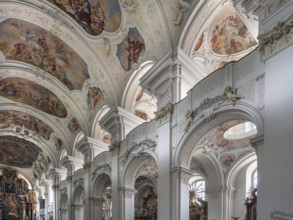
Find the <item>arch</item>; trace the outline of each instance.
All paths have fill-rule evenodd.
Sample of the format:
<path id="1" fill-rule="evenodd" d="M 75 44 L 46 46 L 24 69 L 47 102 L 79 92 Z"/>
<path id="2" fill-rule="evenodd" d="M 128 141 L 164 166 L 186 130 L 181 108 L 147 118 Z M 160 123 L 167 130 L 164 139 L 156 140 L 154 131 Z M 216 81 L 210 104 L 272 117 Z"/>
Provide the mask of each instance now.
<path id="1" fill-rule="evenodd" d="M 141 156 L 133 158 L 129 160 L 128 160 L 123 169 L 123 171 L 121 177 L 122 183 L 124 187 L 134 188 L 136 178 L 139 176 L 144 175 L 149 176 L 153 176 L 153 177 L 157 175 L 157 156 L 155 156 L 153 152 L 153 154 L 147 153 L 145 153 L 141 155 Z"/>
<path id="2" fill-rule="evenodd" d="M 257 157 L 255 153 L 250 153 L 252 154 L 247 155 L 243 158 L 238 161 L 229 172 L 227 175 L 227 177 L 226 182 L 227 186 L 232 186 L 232 188 L 235 184 L 236 178 L 240 171 L 246 167 L 246 176 L 250 174 L 251 175 L 257 165 Z"/>
<path id="3" fill-rule="evenodd" d="M 107 187 L 111 186 L 111 177 L 110 175 L 106 173 L 102 173 L 94 180 L 93 191 L 93 195 L 98 198 L 103 198 L 103 194 L 104 192 Z"/>
<path id="4" fill-rule="evenodd" d="M 85 137 L 85 134 L 82 132 L 80 132 L 76 135 L 72 149 L 72 156 L 82 159 L 84 159 L 84 155 L 80 152 L 76 150 L 75 146 L 81 139 Z"/>
<path id="5" fill-rule="evenodd" d="M 197 150 L 199 149 L 195 149 L 191 154 L 191 155 L 195 155 L 190 157 L 190 161 L 188 163 L 188 168 L 192 171 L 202 176 L 206 182 L 206 188 L 218 186 L 223 184 L 224 180 L 223 172 L 222 171 L 217 159 L 212 155 L 202 153 Z M 197 169 L 195 170 L 192 169 L 192 165 L 194 157 L 197 161 Z"/>
<path id="6" fill-rule="evenodd" d="M 157 109 L 156 102 L 156 98 L 153 97 L 144 92 L 144 91 L 140 86 L 140 79 L 151 69 L 154 64 L 154 62 L 150 60 L 143 62 L 140 66 L 139 66 L 137 70 L 135 70 L 128 82 L 124 90 L 121 102 L 121 106 L 125 109 L 131 112 L 137 116 L 147 121 L 148 121 L 154 118 L 154 113 Z"/>
<path id="7" fill-rule="evenodd" d="M 219 109 L 214 112 L 214 119 L 207 121 L 203 118 L 196 121 L 189 127 L 189 129 L 183 136 L 179 142 L 178 146 L 174 155 L 173 162 L 173 166 L 182 166 L 186 168 L 188 167 L 188 163 L 190 160 L 190 156 L 195 147 L 198 143 L 201 138 L 210 130 L 221 123 L 232 120 L 244 120 L 249 121 L 255 124 L 257 129 L 257 135 L 263 134 L 264 128 L 262 114 L 253 106 L 244 102 L 241 102 L 234 105 L 232 104 L 225 104 L 219 107 Z"/>
<path id="8" fill-rule="evenodd" d="M 61 220 L 68 220 L 68 197 L 66 193 L 64 193 L 61 195 L 60 202 L 60 216 Z"/>
<path id="9" fill-rule="evenodd" d="M 84 214 L 85 216 L 84 209 L 84 200 L 85 192 L 83 186 L 78 186 L 75 190 L 73 195 L 74 211 L 74 220 L 77 220 L 84 219 Z"/>
<path id="10" fill-rule="evenodd" d="M 109 133 L 106 133 L 108 132 L 102 130 L 99 124 L 99 120 L 101 120 L 106 113 L 110 110 L 110 107 L 107 105 L 106 105 L 102 107 L 95 116 L 92 124 L 91 131 L 91 137 L 98 140 L 102 140 L 103 141 L 104 136 Z"/>

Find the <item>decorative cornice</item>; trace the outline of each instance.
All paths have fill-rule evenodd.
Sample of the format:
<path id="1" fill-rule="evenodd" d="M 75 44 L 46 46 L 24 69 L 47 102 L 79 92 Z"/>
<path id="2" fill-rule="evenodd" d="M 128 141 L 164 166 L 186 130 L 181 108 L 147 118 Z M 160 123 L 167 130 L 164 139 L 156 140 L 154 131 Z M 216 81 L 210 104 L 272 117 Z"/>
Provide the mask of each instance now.
<path id="1" fill-rule="evenodd" d="M 270 216 L 272 220 L 293 220 L 293 214 L 291 214 L 279 211 L 274 211 L 276 212 L 271 212 Z"/>
<path id="2" fill-rule="evenodd" d="M 168 116 L 171 116 L 173 112 L 173 107 L 172 103 L 169 102 L 167 105 L 158 111 L 155 112 L 155 120 L 158 121 L 158 119 L 161 123 L 162 119 L 168 119 Z"/>
<path id="3" fill-rule="evenodd" d="M 259 36 L 259 45 L 261 55 L 263 60 L 265 60 L 271 57 L 280 51 L 293 43 L 293 15 L 290 17 L 285 21 L 281 22 L 275 27 L 271 30 Z"/>

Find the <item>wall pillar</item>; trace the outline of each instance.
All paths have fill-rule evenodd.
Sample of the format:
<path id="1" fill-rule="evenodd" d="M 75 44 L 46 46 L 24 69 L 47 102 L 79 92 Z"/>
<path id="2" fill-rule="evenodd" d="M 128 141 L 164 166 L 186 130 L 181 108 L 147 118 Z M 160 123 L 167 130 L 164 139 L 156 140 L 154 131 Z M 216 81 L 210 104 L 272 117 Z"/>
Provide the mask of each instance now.
<path id="1" fill-rule="evenodd" d="M 173 168 L 171 172 L 172 188 L 172 209 L 171 207 L 172 213 L 172 220 L 182 220 L 189 219 L 189 180 L 192 175 L 192 174 L 189 170 L 182 168 L 178 167 L 180 168 Z"/>

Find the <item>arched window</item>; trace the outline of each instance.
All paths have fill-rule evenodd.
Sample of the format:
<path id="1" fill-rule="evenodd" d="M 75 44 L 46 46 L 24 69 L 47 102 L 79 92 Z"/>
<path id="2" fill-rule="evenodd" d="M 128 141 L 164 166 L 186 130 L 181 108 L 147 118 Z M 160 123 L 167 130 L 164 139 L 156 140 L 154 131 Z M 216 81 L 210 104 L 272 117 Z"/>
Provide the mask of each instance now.
<path id="1" fill-rule="evenodd" d="M 196 196 L 196 198 L 201 198 L 199 199 L 205 200 L 205 180 L 201 177 L 196 176 L 191 178 L 189 184 L 190 182 L 190 190 L 194 191 Z"/>
<path id="2" fill-rule="evenodd" d="M 258 180 L 258 176 L 257 169 L 255 169 L 252 174 L 251 182 L 251 186 L 255 188 L 257 188 Z"/>

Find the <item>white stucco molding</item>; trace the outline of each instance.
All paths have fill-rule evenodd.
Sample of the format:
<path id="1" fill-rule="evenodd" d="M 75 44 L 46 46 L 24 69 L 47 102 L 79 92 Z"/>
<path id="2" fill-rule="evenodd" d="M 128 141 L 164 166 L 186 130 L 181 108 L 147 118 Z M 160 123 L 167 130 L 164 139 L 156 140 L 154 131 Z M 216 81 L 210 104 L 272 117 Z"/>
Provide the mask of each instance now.
<path id="1" fill-rule="evenodd" d="M 292 44 L 293 42 L 293 15 L 288 18 L 288 19 L 284 21 L 279 23 L 279 24 L 269 31 L 259 36 L 260 50 L 261 55 L 263 60 L 265 60 L 271 57 Z"/>

